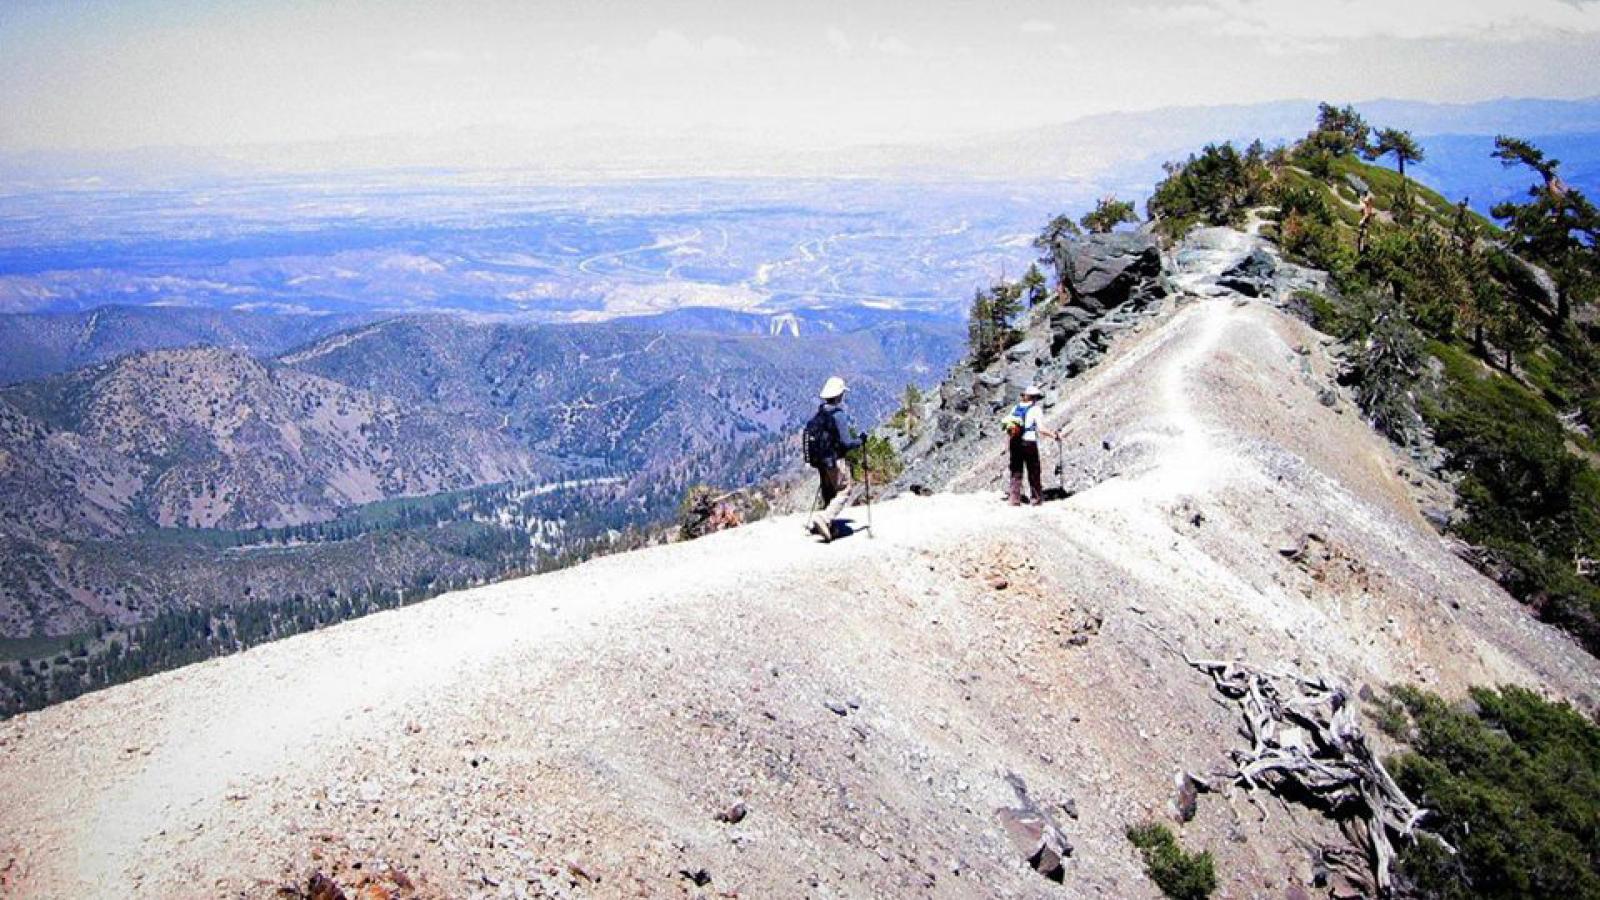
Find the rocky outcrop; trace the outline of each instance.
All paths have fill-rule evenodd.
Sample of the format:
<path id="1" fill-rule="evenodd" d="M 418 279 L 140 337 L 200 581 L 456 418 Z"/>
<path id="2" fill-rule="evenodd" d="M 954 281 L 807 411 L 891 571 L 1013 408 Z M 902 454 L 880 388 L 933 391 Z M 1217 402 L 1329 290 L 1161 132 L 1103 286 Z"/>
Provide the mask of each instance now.
<path id="1" fill-rule="evenodd" d="M 1149 288 L 1152 281 L 1160 276 L 1162 269 L 1160 248 L 1152 236 L 1138 233 L 1093 234 L 1073 243 L 1071 254 L 1074 275 L 1069 284 L 1069 293 L 1074 303 L 1092 310 L 1104 311 L 1119 306 L 1141 294 L 1150 296 Z"/>
<path id="2" fill-rule="evenodd" d="M 923 430 L 910 436 L 892 434 L 908 464 L 898 486 L 916 491 L 940 489 L 978 453 L 999 437 L 999 420 L 1029 382 L 1044 386 L 1047 411 L 1055 405 L 1061 388 L 1097 365 L 1121 335 L 1173 303 L 1217 296 L 1290 308 L 1301 291 L 1327 292 L 1330 288 L 1327 274 L 1285 261 L 1274 244 L 1259 236 L 1227 228 L 1196 228 L 1166 254 L 1152 235 L 1141 233 L 1101 234 L 1072 239 L 1066 253 L 1073 273 L 1064 296 L 1033 310 L 1017 342 L 981 372 L 959 365 L 932 395 L 921 417 Z"/>
<path id="3" fill-rule="evenodd" d="M 1036 382 L 1051 388 L 1092 368 L 1105 355 L 1115 336 L 1154 312 L 1171 292 L 1160 246 L 1152 236 L 1141 233 L 1113 233 L 1074 238 L 1068 251 L 1072 275 L 1062 297 L 1034 309 L 1018 340 L 993 364 L 980 372 L 958 365 L 932 396 L 921 420 L 927 424 L 919 435 L 898 437 L 909 467 L 900 484 L 913 489 L 940 486 L 965 456 L 961 448 L 995 437 L 1001 412 L 1016 402 L 1024 385 Z"/>
<path id="4" fill-rule="evenodd" d="M 1288 302 L 1296 292 L 1307 290 L 1325 293 L 1330 290 L 1330 281 L 1326 273 L 1285 261 L 1274 244 L 1260 236 L 1222 227 L 1206 227 L 1192 230 L 1174 251 L 1171 261 L 1171 281 L 1177 290 L 1203 297 L 1237 295 L 1268 300 L 1280 304 Z"/>

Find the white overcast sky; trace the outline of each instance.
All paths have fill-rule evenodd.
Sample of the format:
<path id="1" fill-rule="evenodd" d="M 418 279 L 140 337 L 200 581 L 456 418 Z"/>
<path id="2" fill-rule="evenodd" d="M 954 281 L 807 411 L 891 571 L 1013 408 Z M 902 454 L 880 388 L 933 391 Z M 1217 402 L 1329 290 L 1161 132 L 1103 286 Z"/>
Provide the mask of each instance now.
<path id="1" fill-rule="evenodd" d="M 1120 0 L 1094 3 L 915 0 L 683 2 L 408 2 L 404 0 L 210 0 L 0 0 L 0 149 L 117 149 L 150 145 L 212 146 L 448 132 L 472 126 L 555 132 L 573 129 L 724 136 L 819 147 L 1021 128 L 1099 112 L 1290 98 L 1471 100 L 1505 96 L 1584 97 L 1600 94 L 1600 0 Z"/>

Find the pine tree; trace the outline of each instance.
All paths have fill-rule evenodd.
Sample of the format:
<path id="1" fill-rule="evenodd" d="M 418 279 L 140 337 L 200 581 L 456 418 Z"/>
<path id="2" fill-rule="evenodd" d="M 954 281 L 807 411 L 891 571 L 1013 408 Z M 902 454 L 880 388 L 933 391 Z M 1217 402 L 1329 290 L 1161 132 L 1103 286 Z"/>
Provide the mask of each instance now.
<path id="1" fill-rule="evenodd" d="M 1073 240 L 1082 234 L 1081 228 L 1067 215 L 1059 214 L 1050 221 L 1033 243 L 1036 248 L 1045 251 L 1038 261 L 1051 266 L 1056 276 L 1057 296 L 1076 297 L 1075 281 L 1077 277 L 1073 257 Z"/>
<path id="2" fill-rule="evenodd" d="M 1108 233 L 1114 230 L 1118 225 L 1126 223 L 1136 223 L 1138 219 L 1132 202 L 1118 200 L 1113 196 L 1100 198 L 1094 210 L 1084 215 L 1079 221 L 1080 225 L 1092 233 Z"/>
<path id="3" fill-rule="evenodd" d="M 997 351 L 1012 343 L 1013 323 L 1023 310 L 1022 303 L 1023 289 L 1020 283 L 1002 281 L 993 286 L 990 291 L 989 310 L 993 325 L 993 334 L 998 343 Z"/>
<path id="4" fill-rule="evenodd" d="M 1021 281 L 1029 306 L 1033 307 L 1045 302 L 1050 298 L 1046 279 L 1036 263 L 1032 263 Z"/>
<path id="5" fill-rule="evenodd" d="M 1573 307 L 1588 303 L 1600 289 L 1600 213 L 1581 192 L 1565 184 L 1559 176 L 1559 160 L 1546 158 L 1534 145 L 1516 138 L 1498 136 L 1494 154 L 1506 167 L 1523 165 L 1539 175 L 1542 183 L 1528 188 L 1528 203 L 1501 202 L 1490 210 L 1495 217 L 1505 222 L 1512 239 L 1511 248 L 1519 255 L 1546 268 L 1557 286 L 1557 322 L 1569 321 Z"/>
<path id="6" fill-rule="evenodd" d="M 1320 103 L 1318 111 L 1318 121 L 1315 129 L 1308 139 L 1316 147 L 1340 156 L 1344 156 L 1366 151 L 1371 130 L 1369 125 L 1353 106 L 1335 107 L 1327 103 Z"/>
<path id="7" fill-rule="evenodd" d="M 925 400 L 923 393 L 915 384 L 908 383 L 904 388 L 901 399 L 900 408 L 895 417 L 895 423 L 904 434 L 915 435 L 920 429 L 922 422 L 922 410 Z"/>
<path id="8" fill-rule="evenodd" d="M 1376 140 L 1367 151 L 1368 157 L 1375 160 L 1391 154 L 1395 157 L 1398 171 L 1403 184 L 1406 178 L 1406 165 L 1411 162 L 1421 162 L 1425 160 L 1424 150 L 1408 131 L 1390 128 L 1377 131 Z"/>
<path id="9" fill-rule="evenodd" d="M 993 358 L 993 317 L 989 293 L 979 288 L 975 293 L 969 310 L 968 323 L 968 352 L 973 368 L 978 369 L 986 367 Z"/>

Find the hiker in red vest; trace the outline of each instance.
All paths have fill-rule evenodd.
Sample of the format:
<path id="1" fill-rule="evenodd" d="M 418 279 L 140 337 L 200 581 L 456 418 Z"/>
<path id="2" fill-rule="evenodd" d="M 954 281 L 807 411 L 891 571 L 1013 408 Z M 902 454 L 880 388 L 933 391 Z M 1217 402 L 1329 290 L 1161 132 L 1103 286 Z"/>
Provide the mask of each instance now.
<path id="1" fill-rule="evenodd" d="M 1055 439 L 1059 434 L 1043 429 L 1042 424 L 1043 411 L 1040 402 L 1044 393 L 1036 386 L 1030 385 L 1022 390 L 1021 400 L 1002 423 L 1008 437 L 1010 483 L 1008 501 L 1011 506 L 1019 506 L 1022 501 L 1022 478 L 1026 470 L 1031 495 L 1030 504 L 1036 506 L 1042 503 L 1042 487 L 1041 462 L 1038 441 L 1040 434 Z"/>

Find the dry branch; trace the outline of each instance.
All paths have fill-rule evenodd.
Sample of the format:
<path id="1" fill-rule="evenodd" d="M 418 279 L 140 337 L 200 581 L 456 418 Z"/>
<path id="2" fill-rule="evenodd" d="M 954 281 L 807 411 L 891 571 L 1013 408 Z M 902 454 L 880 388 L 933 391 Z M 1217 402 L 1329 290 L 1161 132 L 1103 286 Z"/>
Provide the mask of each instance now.
<path id="1" fill-rule="evenodd" d="M 1281 797 L 1295 798 L 1338 819 L 1366 855 L 1378 893 L 1390 895 L 1393 883 L 1391 870 L 1398 841 L 1414 841 L 1429 813 L 1409 800 L 1374 754 L 1356 720 L 1354 704 L 1346 692 L 1326 678 L 1310 678 L 1297 674 L 1270 674 L 1241 663 L 1184 658 L 1193 667 L 1209 676 L 1219 691 L 1236 702 L 1244 718 L 1251 748 L 1232 752 L 1235 781 L 1248 789 L 1264 788 Z"/>

